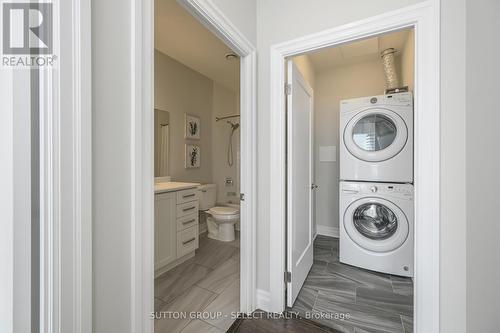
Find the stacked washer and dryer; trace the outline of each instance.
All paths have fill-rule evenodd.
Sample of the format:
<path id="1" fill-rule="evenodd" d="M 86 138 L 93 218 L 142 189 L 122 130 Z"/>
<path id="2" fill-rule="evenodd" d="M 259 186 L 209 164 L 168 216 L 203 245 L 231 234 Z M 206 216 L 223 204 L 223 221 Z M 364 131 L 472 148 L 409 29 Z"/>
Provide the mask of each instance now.
<path id="1" fill-rule="evenodd" d="M 344 100 L 340 102 L 340 181 L 339 187 L 340 195 L 340 262 L 375 271 L 409 277 L 413 276 L 414 223 L 413 158 L 413 102 L 411 93 L 392 94 Z"/>

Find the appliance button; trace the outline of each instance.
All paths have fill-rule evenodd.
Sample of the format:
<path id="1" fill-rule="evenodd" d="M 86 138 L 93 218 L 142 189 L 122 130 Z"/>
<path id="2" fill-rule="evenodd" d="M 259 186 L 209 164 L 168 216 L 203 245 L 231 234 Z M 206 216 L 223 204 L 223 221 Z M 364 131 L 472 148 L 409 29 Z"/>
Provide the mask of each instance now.
<path id="1" fill-rule="evenodd" d="M 372 186 L 370 189 L 372 193 L 373 191 L 373 193 L 377 192 L 378 188 L 376 186 Z"/>

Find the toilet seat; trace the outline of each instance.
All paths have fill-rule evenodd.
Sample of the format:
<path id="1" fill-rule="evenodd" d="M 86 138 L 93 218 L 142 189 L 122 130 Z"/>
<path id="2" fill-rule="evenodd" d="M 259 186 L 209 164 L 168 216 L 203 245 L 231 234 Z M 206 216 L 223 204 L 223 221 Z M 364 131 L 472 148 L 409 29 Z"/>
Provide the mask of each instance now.
<path id="1" fill-rule="evenodd" d="M 212 207 L 212 208 L 208 210 L 208 213 L 213 216 L 216 220 L 220 221 L 224 221 L 233 220 L 237 218 L 239 218 L 239 209 L 234 207 L 222 206 L 218 206 L 216 207 Z"/>
<path id="2" fill-rule="evenodd" d="M 209 212 L 212 214 L 223 215 L 232 215 L 237 214 L 239 213 L 239 209 L 234 207 L 226 206 L 217 206 L 209 209 Z"/>

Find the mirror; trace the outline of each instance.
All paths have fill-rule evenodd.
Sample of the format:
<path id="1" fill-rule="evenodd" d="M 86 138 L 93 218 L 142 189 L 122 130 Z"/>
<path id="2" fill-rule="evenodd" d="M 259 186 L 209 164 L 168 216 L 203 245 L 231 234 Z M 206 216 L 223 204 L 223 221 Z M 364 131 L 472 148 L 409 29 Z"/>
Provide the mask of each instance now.
<path id="1" fill-rule="evenodd" d="M 169 158 L 170 146 L 169 148 L 170 140 L 170 125 L 169 123 L 170 119 L 169 112 L 163 110 L 155 109 L 154 112 L 154 128 L 155 132 L 154 137 L 154 169 L 155 177 L 160 177 L 169 176 Z"/>

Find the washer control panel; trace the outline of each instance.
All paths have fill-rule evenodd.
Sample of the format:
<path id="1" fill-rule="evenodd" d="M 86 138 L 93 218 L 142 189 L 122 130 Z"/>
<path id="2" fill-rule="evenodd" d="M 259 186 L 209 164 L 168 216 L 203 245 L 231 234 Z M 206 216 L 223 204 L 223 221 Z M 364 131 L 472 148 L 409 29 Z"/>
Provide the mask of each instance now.
<path id="1" fill-rule="evenodd" d="M 404 196 L 413 196 L 413 184 L 402 184 L 380 183 L 374 183 L 354 182 L 342 181 L 340 184 L 340 190 L 345 193 L 358 194 L 379 194 L 377 195 L 390 194 Z"/>

